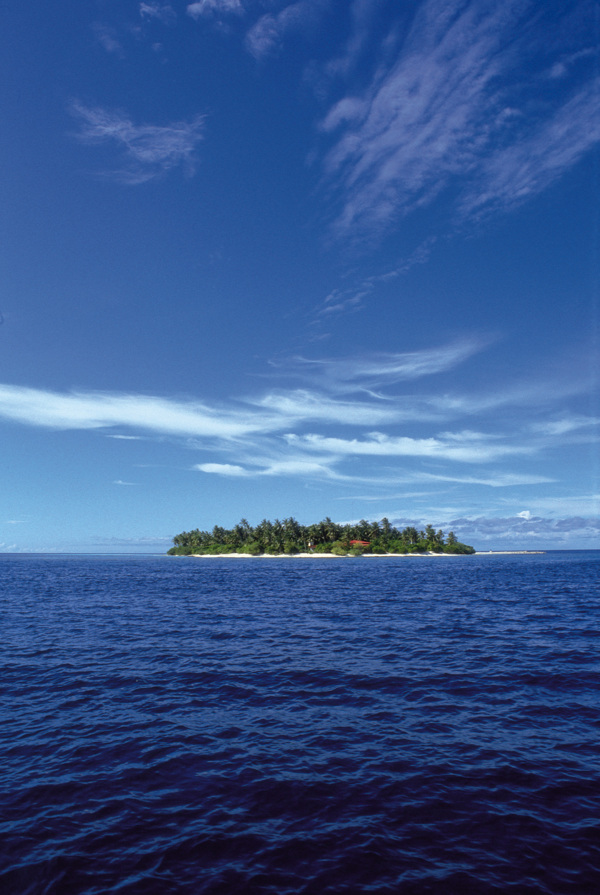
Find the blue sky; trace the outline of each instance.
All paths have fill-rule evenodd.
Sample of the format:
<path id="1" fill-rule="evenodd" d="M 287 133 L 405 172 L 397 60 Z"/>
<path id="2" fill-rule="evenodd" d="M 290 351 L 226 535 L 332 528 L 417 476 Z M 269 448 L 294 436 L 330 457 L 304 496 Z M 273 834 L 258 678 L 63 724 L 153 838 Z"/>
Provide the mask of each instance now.
<path id="1" fill-rule="evenodd" d="M 0 551 L 163 551 L 179 531 L 293 515 L 303 522 L 387 517 L 399 524 L 434 524 L 481 549 L 593 547 L 600 545 L 599 348 L 600 4 L 596 2 L 316 0 L 202 0 L 191 2 L 66 1 L 59 17 L 49 4 L 11 4 L 4 12 L 1 88 L 4 117 L 0 304 L 0 448 L 2 459 Z"/>

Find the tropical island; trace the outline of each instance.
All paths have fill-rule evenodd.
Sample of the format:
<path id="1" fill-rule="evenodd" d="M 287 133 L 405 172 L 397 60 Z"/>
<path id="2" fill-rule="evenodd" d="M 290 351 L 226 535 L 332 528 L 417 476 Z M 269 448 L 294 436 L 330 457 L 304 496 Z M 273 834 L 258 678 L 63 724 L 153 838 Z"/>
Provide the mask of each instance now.
<path id="1" fill-rule="evenodd" d="M 410 526 L 401 530 L 393 526 L 386 518 L 372 522 L 362 520 L 355 524 L 339 525 L 327 517 L 320 522 L 304 526 L 292 517 L 282 520 L 277 519 L 273 522 L 265 519 L 253 528 L 244 518 L 231 530 L 215 525 L 211 532 L 196 529 L 176 535 L 173 539 L 173 547 L 168 551 L 168 555 L 214 555 L 237 554 L 254 556 L 269 555 L 329 554 L 339 556 L 429 554 L 474 554 L 476 549 L 459 541 L 451 530 L 447 535 L 428 524 L 423 531 Z"/>

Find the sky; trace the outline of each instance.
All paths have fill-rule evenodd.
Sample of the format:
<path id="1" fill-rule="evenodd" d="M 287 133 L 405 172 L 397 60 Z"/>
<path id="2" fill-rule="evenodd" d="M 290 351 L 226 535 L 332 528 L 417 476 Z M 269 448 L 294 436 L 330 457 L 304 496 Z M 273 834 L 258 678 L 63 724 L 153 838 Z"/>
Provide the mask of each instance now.
<path id="1" fill-rule="evenodd" d="M 388 518 L 398 526 L 431 524 L 482 550 L 593 548 L 600 547 L 599 252 L 600 212 L 600 3 L 590 0 L 294 0 L 117 0 L 65 0 L 58 19 L 53 4 L 5 3 L 0 49 L 3 120 L 0 255 L 0 552 L 164 552 L 179 531 L 294 516 L 302 523 Z"/>

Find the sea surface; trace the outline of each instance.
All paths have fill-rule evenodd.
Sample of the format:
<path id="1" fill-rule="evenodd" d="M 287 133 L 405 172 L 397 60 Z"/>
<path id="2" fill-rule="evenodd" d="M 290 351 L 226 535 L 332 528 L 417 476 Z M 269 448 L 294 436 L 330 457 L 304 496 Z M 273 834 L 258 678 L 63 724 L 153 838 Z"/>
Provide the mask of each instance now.
<path id="1" fill-rule="evenodd" d="M 511 556 L 303 559 L 52 556 L 0 556 L 0 891 L 5 895 L 139 893 L 318 895 L 350 893 L 600 893 L 600 551 Z"/>

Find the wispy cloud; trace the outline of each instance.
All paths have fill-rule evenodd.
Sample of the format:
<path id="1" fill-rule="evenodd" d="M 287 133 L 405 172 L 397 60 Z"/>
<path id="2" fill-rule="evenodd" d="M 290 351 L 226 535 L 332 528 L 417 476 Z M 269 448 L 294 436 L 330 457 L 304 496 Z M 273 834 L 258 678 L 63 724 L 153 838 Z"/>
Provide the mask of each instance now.
<path id="1" fill-rule="evenodd" d="M 490 341 L 481 337 L 461 339 L 432 349 L 424 349 L 412 352 L 382 353 L 359 357 L 310 359 L 299 357 L 288 363 L 295 373 L 318 381 L 327 390 L 340 393 L 370 390 L 445 372 L 457 366 L 485 348 Z"/>
<path id="2" fill-rule="evenodd" d="M 146 19 L 158 21 L 169 26 L 174 25 L 177 19 L 177 15 L 172 6 L 168 3 L 162 3 L 150 0 L 150 2 L 141 2 L 139 8 L 140 16 Z"/>
<path id="3" fill-rule="evenodd" d="M 450 486 L 456 485 L 483 486 L 498 489 L 520 487 L 534 485 L 549 484 L 556 482 L 554 478 L 533 473 L 512 473 L 494 472 L 487 475 L 476 474 L 432 473 L 413 469 L 401 476 L 394 477 L 394 482 L 398 484 L 411 484 L 436 485 L 435 493 L 439 494 L 440 487 L 446 484 Z M 404 491 L 400 493 L 389 492 L 390 479 L 380 479 L 379 483 L 371 482 L 382 486 L 380 491 L 370 494 L 350 495 L 337 498 L 343 500 L 386 501 L 392 500 L 396 501 L 401 498 L 431 496 L 431 490 L 426 490 L 414 493 Z"/>
<path id="4" fill-rule="evenodd" d="M 80 393 L 63 394 L 22 387 L 0 386 L 0 417 L 17 422 L 56 429 L 100 429 L 106 427 L 125 426 L 164 434 L 213 438 L 237 438 L 265 428 L 272 428 L 266 414 L 246 411 L 227 411 L 217 407 L 211 408 L 196 402 L 183 402 L 152 396 L 120 394 Z"/>
<path id="5" fill-rule="evenodd" d="M 387 405 L 381 402 L 373 403 L 363 401 L 335 399 L 321 391 L 301 389 L 282 390 L 280 389 L 252 399 L 247 399 L 249 403 L 262 409 L 276 414 L 287 421 L 290 426 L 301 421 L 327 421 L 332 423 L 362 426 L 371 426 L 399 421 L 407 412 L 397 406 Z"/>
<path id="6" fill-rule="evenodd" d="M 162 536 L 130 537 L 114 537 L 96 537 L 90 540 L 92 544 L 99 546 L 116 547 L 143 547 L 147 548 L 154 547 L 161 547 L 172 542 L 172 537 Z"/>
<path id="7" fill-rule="evenodd" d="M 440 437 L 414 438 L 405 436 L 393 437 L 380 433 L 373 433 L 367 439 L 344 439 L 312 434 L 301 436 L 291 434 L 286 436 L 287 442 L 310 451 L 315 450 L 343 456 L 416 457 L 441 458 L 465 463 L 485 463 L 510 455 L 532 453 L 534 448 L 524 445 L 509 445 L 495 442 L 488 436 L 473 432 L 448 433 Z"/>
<path id="8" fill-rule="evenodd" d="M 80 121 L 79 139 L 88 144 L 114 144 L 121 150 L 124 160 L 124 166 L 109 172 L 113 178 L 128 184 L 139 184 L 154 178 L 176 167 L 182 167 L 186 174 L 191 175 L 195 170 L 197 148 L 204 136 L 204 117 L 199 115 L 189 121 L 182 121 L 162 126 L 145 124 L 136 125 L 122 112 L 108 110 L 98 107 L 88 107 L 76 101 L 71 108 L 73 115 Z"/>
<path id="9" fill-rule="evenodd" d="M 564 415 L 564 416 L 539 423 L 532 424 L 532 429 L 537 432 L 551 436 L 560 436 L 568 433 L 585 429 L 592 429 L 600 426 L 600 418 L 581 415 Z"/>
<path id="10" fill-rule="evenodd" d="M 195 468 L 200 471 L 211 474 L 216 474 L 231 477 L 244 477 L 249 475 L 249 471 L 239 465 L 234 464 L 212 463 L 204 463 L 202 464 L 196 464 Z"/>
<path id="11" fill-rule="evenodd" d="M 229 477 L 286 476 L 316 478 L 343 479 L 347 478 L 335 472 L 331 467 L 331 461 L 324 460 L 320 462 L 305 456 L 270 460 L 260 456 L 249 457 L 247 461 L 249 465 L 245 467 L 233 464 L 208 463 L 196 464 L 194 468 L 201 472 Z"/>
<path id="12" fill-rule="evenodd" d="M 553 477 L 532 473 L 509 473 L 497 472 L 492 475 L 485 476 L 477 475 L 467 475 L 459 476 L 451 474 L 440 474 L 422 473 L 418 475 L 421 481 L 454 483 L 464 485 L 482 485 L 494 488 L 509 488 L 517 486 L 549 484 L 555 481 Z"/>
<path id="13" fill-rule="evenodd" d="M 538 72 L 520 67 L 520 51 L 528 57 L 521 28 L 531 13 L 532 4 L 520 1 L 465 3 L 458 0 L 425 0 L 418 8 L 412 24 L 398 52 L 376 70 L 367 89 L 338 99 L 322 122 L 322 131 L 336 139 L 324 159 L 325 178 L 342 206 L 333 228 L 338 236 L 378 234 L 400 217 L 430 203 L 450 185 L 457 197 L 455 213 L 468 217 L 489 209 L 506 209 L 538 192 L 573 165 L 600 137 L 597 79 L 574 87 L 566 100 L 562 91 L 554 106 L 538 101 L 536 115 L 529 114 L 528 104 Z"/>
<path id="14" fill-rule="evenodd" d="M 584 494 L 575 494 L 552 496 L 542 494 L 529 499 L 529 516 L 542 515 L 551 515 L 555 517 L 600 517 L 600 491 Z"/>
<path id="15" fill-rule="evenodd" d="M 597 111 L 600 104 L 600 78 L 596 78 L 581 89 L 553 115 L 551 119 L 540 124 L 531 136 L 492 154 L 479 165 L 479 170 L 472 186 L 468 189 L 460 207 L 462 213 L 471 215 L 484 211 L 509 208 L 540 192 L 578 162 L 600 139 L 600 117 Z"/>
<path id="16" fill-rule="evenodd" d="M 559 80 L 565 78 L 571 71 L 574 66 L 584 60 L 594 56 L 597 52 L 597 47 L 587 47 L 572 53 L 564 54 L 553 63 L 547 74 L 548 78 L 552 80 Z"/>
<path id="17" fill-rule="evenodd" d="M 458 395 L 444 401 L 436 387 L 436 375 L 445 381 L 447 371 L 481 349 L 483 342 L 474 338 L 418 352 L 296 362 L 283 371 L 289 377 L 303 378 L 307 367 L 313 379 L 312 388 L 279 388 L 218 402 L 122 393 L 77 392 L 65 393 L 0 384 L 0 418 L 7 422 L 58 430 L 94 430 L 104 437 L 138 441 L 167 440 L 178 443 L 188 451 L 204 451 L 204 459 L 194 467 L 202 473 L 237 478 L 256 476 L 297 477 L 345 484 L 359 482 L 381 488 L 413 483 L 436 490 L 442 482 L 462 487 L 479 484 L 501 489 L 555 481 L 554 451 L 577 442 L 583 429 L 586 438 L 597 437 L 597 419 L 582 413 L 558 414 L 563 392 L 551 390 L 541 408 L 537 389 L 520 382 L 518 387 L 507 384 L 504 393 L 490 386 L 490 394 Z M 404 391 L 420 379 L 420 395 Z M 429 393 L 424 388 L 431 377 L 433 384 Z M 497 413 L 500 406 L 508 409 L 504 416 Z M 475 427 L 471 421 L 473 412 L 478 413 Z M 134 483 L 118 480 L 114 484 L 129 485 Z"/>
<path id="18" fill-rule="evenodd" d="M 102 23 L 97 22 L 92 26 L 97 40 L 107 53 L 119 56 L 123 56 L 123 47 L 116 30 Z"/>
<path id="19" fill-rule="evenodd" d="M 366 298 L 370 296 L 380 284 L 392 281 L 409 271 L 412 267 L 427 262 L 437 237 L 431 236 L 425 240 L 408 257 L 401 260 L 391 269 L 365 278 L 352 288 L 340 289 L 336 288 L 329 294 L 315 310 L 317 319 L 341 313 L 345 313 L 359 310 L 363 305 Z"/>
<path id="20" fill-rule="evenodd" d="M 187 5 L 186 11 L 188 15 L 197 20 L 203 18 L 220 19 L 232 15 L 241 16 L 245 11 L 244 6 L 240 0 L 197 0 L 199 1 Z"/>
<path id="21" fill-rule="evenodd" d="M 330 0 L 298 0 L 298 2 L 289 3 L 276 13 L 268 13 L 260 17 L 246 35 L 246 47 L 255 58 L 260 59 L 274 52 L 280 48 L 285 37 L 290 32 L 306 32 L 318 26 L 322 16 L 331 5 Z"/>

